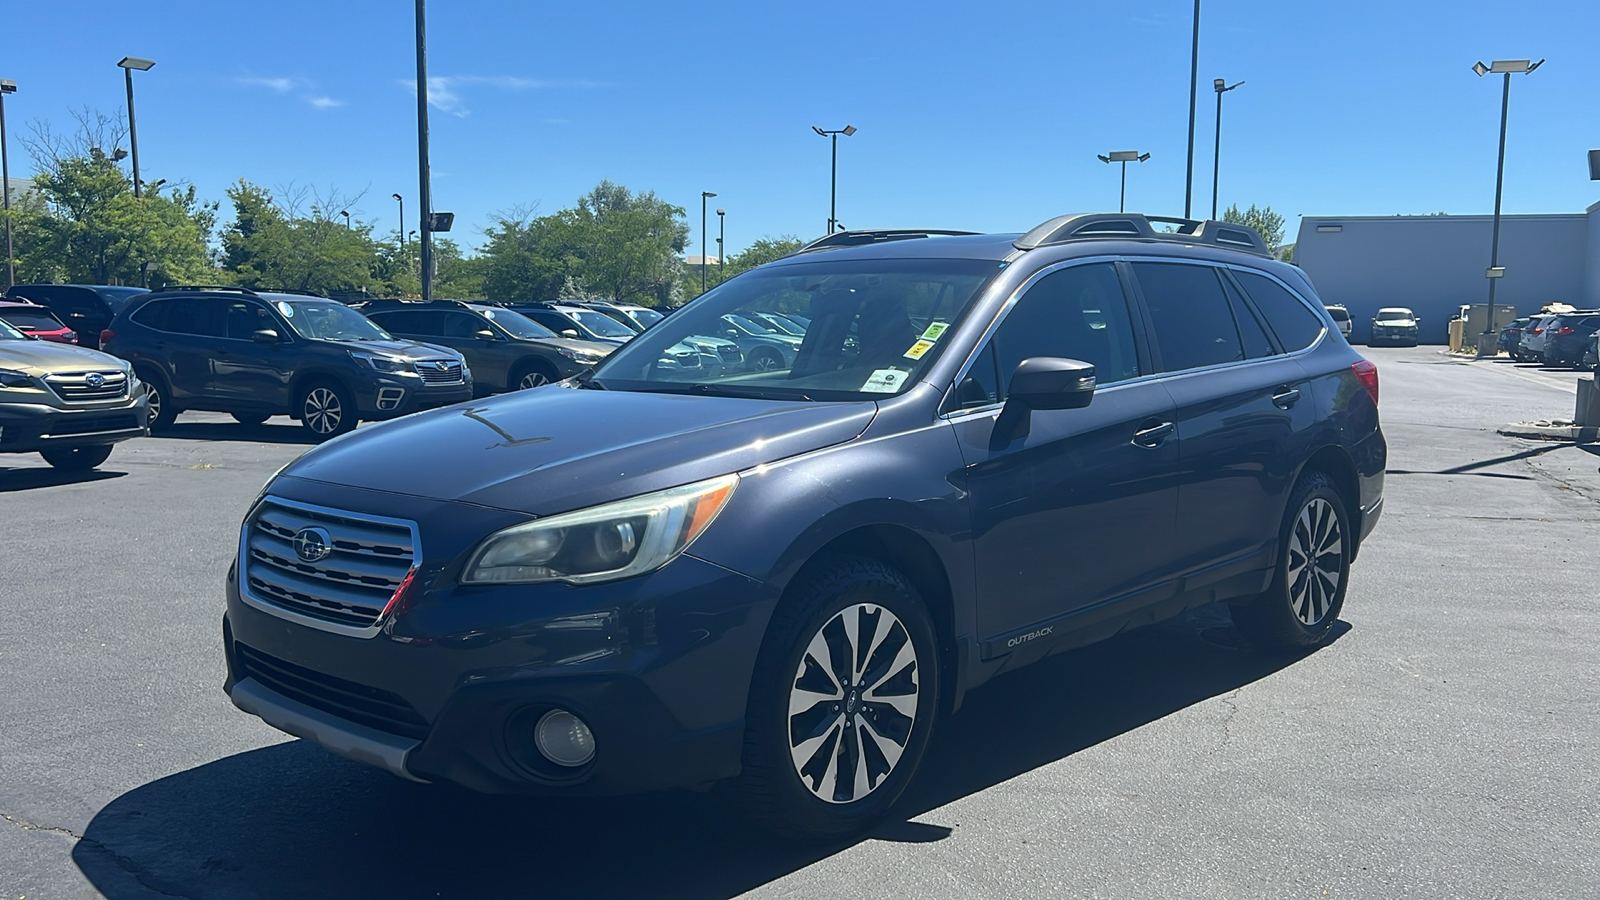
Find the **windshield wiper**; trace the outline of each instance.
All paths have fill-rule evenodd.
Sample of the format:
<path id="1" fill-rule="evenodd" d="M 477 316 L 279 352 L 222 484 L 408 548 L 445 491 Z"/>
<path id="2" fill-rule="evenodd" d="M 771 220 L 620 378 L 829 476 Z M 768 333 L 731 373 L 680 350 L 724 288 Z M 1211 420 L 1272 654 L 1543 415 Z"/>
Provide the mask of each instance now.
<path id="1" fill-rule="evenodd" d="M 811 396 L 802 393 L 767 391 L 756 388 L 710 383 L 694 383 L 688 387 L 688 392 L 717 396 L 777 400 L 798 400 L 811 401 Z"/>

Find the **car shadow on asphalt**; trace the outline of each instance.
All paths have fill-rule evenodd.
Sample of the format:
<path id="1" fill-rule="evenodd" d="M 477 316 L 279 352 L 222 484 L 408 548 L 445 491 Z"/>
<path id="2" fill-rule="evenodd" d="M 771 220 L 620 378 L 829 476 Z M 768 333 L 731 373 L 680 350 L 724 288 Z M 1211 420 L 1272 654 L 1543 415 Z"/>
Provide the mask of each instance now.
<path id="1" fill-rule="evenodd" d="M 75 472 L 48 467 L 20 467 L 14 468 L 0 467 L 0 493 L 13 492 L 84 483 L 118 478 L 128 474 L 121 471 L 96 469 L 84 472 Z"/>
<path id="2" fill-rule="evenodd" d="M 129 896 L 130 874 L 144 888 L 180 896 L 285 897 L 461 897 L 710 898 L 738 895 L 820 861 L 857 842 L 811 847 L 766 836 L 744 824 L 722 793 L 669 792 L 626 798 L 572 799 L 490 797 L 447 786 L 413 784 L 332 755 L 304 741 L 295 740 L 225 758 L 133 789 L 98 811 L 72 855 L 84 875 L 112 900 Z M 942 722 L 915 782 L 887 822 L 858 841 L 929 842 L 951 838 L 957 823 L 946 805 L 1089 748 L 1275 673 L 1301 657 L 1268 657 L 1248 651 L 1220 607 L 1211 607 L 1004 675 L 968 695 L 960 712 Z"/>
<path id="3" fill-rule="evenodd" d="M 252 425 L 234 422 L 184 422 L 180 420 L 160 430 L 154 437 L 187 440 L 244 442 L 316 445 L 319 441 L 298 424 L 274 424 L 270 422 L 257 425 Z"/>

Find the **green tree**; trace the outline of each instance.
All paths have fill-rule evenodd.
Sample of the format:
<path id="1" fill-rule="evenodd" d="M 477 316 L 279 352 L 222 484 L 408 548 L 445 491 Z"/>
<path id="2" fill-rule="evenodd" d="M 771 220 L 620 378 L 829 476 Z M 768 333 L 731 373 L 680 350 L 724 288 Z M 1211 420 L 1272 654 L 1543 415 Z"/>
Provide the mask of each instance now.
<path id="1" fill-rule="evenodd" d="M 1253 204 L 1246 210 L 1242 211 L 1235 205 L 1231 205 L 1223 214 L 1223 221 L 1236 224 L 1247 225 L 1258 231 L 1269 248 L 1276 252 L 1281 245 L 1285 236 L 1285 218 L 1273 211 L 1270 206 L 1259 208 Z"/>
<path id="2" fill-rule="evenodd" d="M 286 289 L 327 293 L 360 290 L 387 294 L 393 282 L 385 283 L 384 273 L 403 280 L 400 269 L 386 265 L 378 244 L 371 237 L 371 225 L 359 224 L 352 227 L 335 218 L 358 198 L 344 199 L 333 193 L 326 197 L 313 194 L 311 203 L 306 204 L 306 192 L 289 188 L 289 202 L 280 202 L 271 192 L 242 180 L 227 192 L 234 209 L 234 220 L 222 233 L 223 261 L 226 272 L 238 285 L 256 289 Z"/>

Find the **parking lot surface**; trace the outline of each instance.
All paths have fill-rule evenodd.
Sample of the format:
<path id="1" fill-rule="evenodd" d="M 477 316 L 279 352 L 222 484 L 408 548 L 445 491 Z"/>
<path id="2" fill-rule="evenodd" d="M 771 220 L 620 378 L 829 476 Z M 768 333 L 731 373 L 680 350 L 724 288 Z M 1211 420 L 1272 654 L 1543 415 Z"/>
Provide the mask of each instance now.
<path id="1" fill-rule="evenodd" d="M 0 460 L 0 897 L 725 897 L 1595 897 L 1600 866 L 1600 447 L 1518 440 L 1494 433 L 1505 423 L 1571 417 L 1577 375 L 1499 361 L 1467 362 L 1424 348 L 1365 350 L 1381 369 L 1383 426 L 1391 447 L 1386 512 L 1355 565 L 1340 636 L 1304 659 L 1265 659 L 1243 648 L 1224 610 L 1209 608 L 1002 677 L 970 695 L 962 712 L 942 722 L 921 775 L 889 824 L 850 844 L 808 849 L 752 834 L 714 791 L 583 802 L 497 798 L 402 781 L 291 738 L 234 709 L 222 693 L 222 583 L 246 508 L 269 475 L 309 446 L 288 419 L 248 428 L 220 415 L 186 414 L 170 435 L 122 444 L 98 473 L 60 474 L 32 456 Z"/>

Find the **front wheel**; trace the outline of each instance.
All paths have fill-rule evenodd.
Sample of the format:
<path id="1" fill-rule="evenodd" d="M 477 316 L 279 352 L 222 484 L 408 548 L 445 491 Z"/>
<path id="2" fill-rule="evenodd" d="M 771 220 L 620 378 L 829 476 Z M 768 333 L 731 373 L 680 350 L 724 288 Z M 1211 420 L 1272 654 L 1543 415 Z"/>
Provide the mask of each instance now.
<path id="1" fill-rule="evenodd" d="M 828 839 L 856 832 L 881 819 L 911 781 L 927 744 L 939 702 L 937 646 L 930 618 L 913 585 L 899 571 L 869 558 L 839 557 L 819 563 L 801 576 L 775 615 L 755 670 L 748 714 L 741 792 L 748 810 L 759 823 L 779 833 L 801 839 Z"/>
<path id="2" fill-rule="evenodd" d="M 783 360 L 780 354 L 771 349 L 762 347 L 753 351 L 748 355 L 747 360 L 751 369 L 758 372 L 768 372 L 783 368 Z"/>
<path id="3" fill-rule="evenodd" d="M 298 414 L 304 428 L 318 440 L 325 440 L 354 429 L 358 422 L 358 413 L 353 399 L 347 390 L 336 384 L 325 382 L 313 384 L 304 391 L 297 406 Z"/>
<path id="4" fill-rule="evenodd" d="M 112 445 L 106 444 L 97 446 L 52 448 L 39 451 L 41 455 L 51 466 L 65 471 L 82 472 L 92 470 L 106 461 L 112 452 Z"/>
<path id="5" fill-rule="evenodd" d="M 1231 605 L 1235 625 L 1254 645 L 1269 651 L 1309 650 L 1327 641 L 1342 609 L 1356 537 L 1350 530 L 1345 503 L 1331 479 L 1319 470 L 1303 474 L 1292 493 L 1287 515 L 1280 532 L 1278 566 L 1267 592 Z"/>
<path id="6" fill-rule="evenodd" d="M 163 431 L 172 425 L 178 412 L 176 404 L 172 402 L 166 383 L 159 375 L 140 373 L 146 386 L 146 393 L 149 415 L 147 424 L 152 433 Z"/>
<path id="7" fill-rule="evenodd" d="M 517 390 L 524 390 L 546 385 L 558 380 L 557 376 L 542 365 L 531 365 L 519 371 L 513 380 L 512 389 Z"/>

